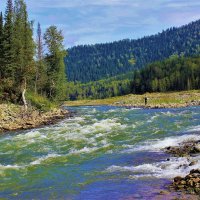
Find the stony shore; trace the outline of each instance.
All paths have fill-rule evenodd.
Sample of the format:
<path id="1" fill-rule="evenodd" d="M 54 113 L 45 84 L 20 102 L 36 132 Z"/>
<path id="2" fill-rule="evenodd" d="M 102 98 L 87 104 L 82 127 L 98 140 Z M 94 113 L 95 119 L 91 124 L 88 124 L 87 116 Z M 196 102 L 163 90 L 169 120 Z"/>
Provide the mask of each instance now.
<path id="1" fill-rule="evenodd" d="M 195 168 L 191 170 L 190 173 L 183 177 L 178 176 L 173 179 L 173 183 L 170 186 L 170 190 L 180 191 L 187 194 L 197 195 L 200 199 L 200 169 L 197 169 Z M 190 141 L 177 145 L 179 146 L 171 146 L 164 149 L 165 152 L 177 157 L 185 157 L 189 160 L 191 159 L 189 158 L 194 158 L 198 156 L 200 153 L 200 141 Z M 198 160 L 194 160 L 196 161 L 191 161 L 188 166 L 184 166 L 185 168 L 195 166 L 198 162 Z"/>
<path id="2" fill-rule="evenodd" d="M 23 111 L 23 107 L 21 106 L 16 105 L 12 104 L 0 104 L 0 133 L 6 132 L 7 131 L 11 131 L 29 129 L 38 127 L 44 125 L 53 124 L 60 120 L 71 116 L 71 113 L 66 110 L 60 109 L 53 109 L 50 111 L 46 112 L 42 112 L 36 109 L 32 109 L 25 112 Z"/>
<path id="3" fill-rule="evenodd" d="M 163 103 L 142 105 L 141 103 L 141 105 L 125 104 L 116 104 L 116 103 L 112 105 L 118 106 L 121 106 L 129 108 L 137 108 L 152 109 L 156 109 L 171 108 L 179 108 L 183 107 L 196 106 L 200 106 L 200 100 L 193 100 L 188 102 L 182 103 Z"/>

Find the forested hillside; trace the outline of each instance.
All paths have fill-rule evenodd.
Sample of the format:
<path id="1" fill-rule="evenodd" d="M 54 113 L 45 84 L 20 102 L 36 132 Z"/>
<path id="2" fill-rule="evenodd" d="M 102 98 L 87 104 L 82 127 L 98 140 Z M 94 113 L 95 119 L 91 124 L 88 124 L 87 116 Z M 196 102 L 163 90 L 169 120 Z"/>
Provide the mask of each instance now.
<path id="1" fill-rule="evenodd" d="M 118 76 L 105 79 L 97 81 L 95 81 L 87 83 L 73 82 L 69 82 L 67 85 L 67 98 L 70 100 L 91 99 L 102 99 L 115 96 L 119 96 L 129 94 L 131 93 L 131 85 L 133 77 L 133 72 L 128 72 L 130 73 L 120 75 Z"/>
<path id="2" fill-rule="evenodd" d="M 184 57 L 175 55 L 177 56 L 171 56 L 170 58 L 163 61 L 158 61 L 150 64 L 146 67 L 140 70 L 136 70 L 136 71 L 110 78 L 83 84 L 77 82 L 77 83 L 72 82 L 67 84 L 67 97 L 69 100 L 92 99 L 102 99 L 111 97 L 124 95 L 132 93 L 137 94 L 148 92 L 159 92 L 176 91 L 183 90 L 200 89 L 200 56 L 192 57 Z"/>
<path id="3" fill-rule="evenodd" d="M 122 74 L 135 69 L 139 69 L 150 63 L 163 60 L 169 57 L 174 54 L 189 56 L 196 54 L 200 52 L 200 20 L 199 20 L 178 28 L 171 28 L 164 31 L 155 35 L 150 36 L 135 40 L 125 40 L 104 44 L 89 45 L 79 46 L 68 49 L 68 55 L 65 59 L 67 73 L 69 81 L 73 81 L 88 82 L 97 80 L 117 75 L 118 74 Z"/>
<path id="4" fill-rule="evenodd" d="M 133 93 L 158 92 L 176 91 L 196 89 L 200 89 L 200 56 L 190 58 L 178 57 L 174 56 L 164 61 L 152 63 L 145 68 L 139 71 L 135 72 L 132 84 L 132 89 L 131 89 Z"/>

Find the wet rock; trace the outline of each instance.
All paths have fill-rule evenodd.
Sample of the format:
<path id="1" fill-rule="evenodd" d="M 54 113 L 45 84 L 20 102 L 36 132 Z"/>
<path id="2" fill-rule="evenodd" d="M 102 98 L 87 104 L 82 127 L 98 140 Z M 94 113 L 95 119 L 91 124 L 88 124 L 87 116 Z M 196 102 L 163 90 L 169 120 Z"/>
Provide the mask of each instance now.
<path id="1" fill-rule="evenodd" d="M 197 161 L 193 161 L 188 165 L 191 166 L 198 164 L 197 163 Z"/>
<path id="2" fill-rule="evenodd" d="M 166 190 L 163 190 L 158 193 L 161 195 L 166 195 L 170 194 L 170 192 Z"/>
<path id="3" fill-rule="evenodd" d="M 200 169 L 192 169 L 190 172 L 190 174 L 200 174 Z"/>
<path id="4" fill-rule="evenodd" d="M 187 142 L 183 142 L 185 143 L 178 145 L 180 146 L 174 146 L 166 147 L 164 150 L 165 152 L 171 154 L 175 156 L 181 157 L 185 157 L 190 156 L 193 154 L 200 153 L 200 145 L 199 141 L 191 141 Z"/>
<path id="5" fill-rule="evenodd" d="M 186 177 L 183 177 L 183 178 L 179 176 L 174 178 L 174 180 L 172 186 L 175 190 L 183 190 L 187 192 L 187 193 L 200 195 L 200 169 L 194 169 L 190 171 L 190 175 L 189 173 Z"/>
<path id="6" fill-rule="evenodd" d="M 200 144 L 196 144 L 194 147 L 194 149 L 196 152 L 200 152 Z"/>

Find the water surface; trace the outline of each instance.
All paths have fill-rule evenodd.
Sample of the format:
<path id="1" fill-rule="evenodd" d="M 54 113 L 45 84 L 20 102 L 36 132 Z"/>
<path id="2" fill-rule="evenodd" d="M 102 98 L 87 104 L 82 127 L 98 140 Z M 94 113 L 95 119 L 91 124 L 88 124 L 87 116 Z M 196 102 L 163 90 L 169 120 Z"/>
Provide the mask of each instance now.
<path id="1" fill-rule="evenodd" d="M 200 107 L 196 107 L 173 109 L 131 109 L 107 106 L 98 106 L 94 107 L 83 107 L 67 108 L 77 112 L 73 118 L 67 119 L 55 125 L 27 131 L 21 131 L 14 133 L 0 136 L 0 198 L 5 199 L 73 199 L 77 200 L 82 199 L 90 200 L 123 199 L 169 199 L 173 196 L 181 196 L 177 193 L 171 193 L 169 197 L 159 195 L 160 191 L 167 188 L 173 177 L 178 175 L 183 176 L 190 172 L 190 168 L 184 166 L 192 161 L 185 158 L 179 158 L 171 157 L 162 151 L 163 148 L 172 145 L 176 145 L 181 142 L 189 140 L 200 140 Z M 196 166 L 192 166 L 194 169 L 200 167 L 199 156 L 191 159 L 198 160 Z"/>

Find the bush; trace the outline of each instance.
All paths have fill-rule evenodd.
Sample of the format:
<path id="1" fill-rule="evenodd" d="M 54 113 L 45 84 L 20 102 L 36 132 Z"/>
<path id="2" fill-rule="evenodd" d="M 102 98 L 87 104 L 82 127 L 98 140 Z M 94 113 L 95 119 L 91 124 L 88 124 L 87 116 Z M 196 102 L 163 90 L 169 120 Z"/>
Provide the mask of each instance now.
<path id="1" fill-rule="evenodd" d="M 35 107 L 40 110 L 44 111 L 48 111 L 58 106 L 57 105 L 55 102 L 52 102 L 45 97 L 43 96 L 41 96 L 37 94 L 29 92 L 28 94 L 27 92 L 27 100 L 30 105 Z"/>

